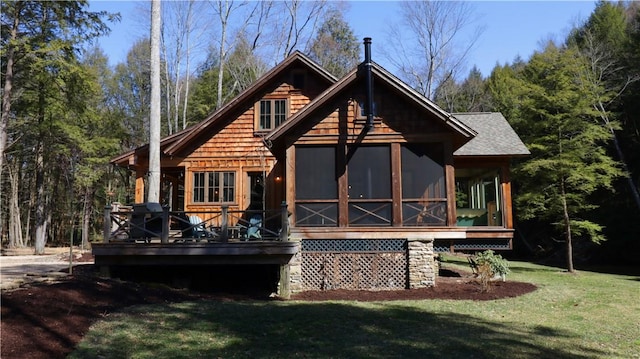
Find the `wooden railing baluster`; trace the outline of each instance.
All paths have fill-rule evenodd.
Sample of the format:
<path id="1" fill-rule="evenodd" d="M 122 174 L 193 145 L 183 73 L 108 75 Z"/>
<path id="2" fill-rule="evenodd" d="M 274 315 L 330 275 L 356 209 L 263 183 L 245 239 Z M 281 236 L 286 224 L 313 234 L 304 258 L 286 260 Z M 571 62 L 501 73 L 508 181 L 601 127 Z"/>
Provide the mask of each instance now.
<path id="1" fill-rule="evenodd" d="M 222 209 L 221 230 L 221 242 L 225 243 L 228 242 L 228 205 L 224 205 L 220 208 Z"/>
<path id="2" fill-rule="evenodd" d="M 280 238 L 278 238 L 282 241 L 287 241 L 288 239 L 289 225 L 287 204 L 284 200 L 281 205 L 281 223 Z"/>
<path id="3" fill-rule="evenodd" d="M 109 243 L 110 238 L 111 234 L 111 211 L 112 207 L 110 205 L 106 205 L 104 209 L 104 214 L 103 233 L 103 242 L 105 243 Z"/>

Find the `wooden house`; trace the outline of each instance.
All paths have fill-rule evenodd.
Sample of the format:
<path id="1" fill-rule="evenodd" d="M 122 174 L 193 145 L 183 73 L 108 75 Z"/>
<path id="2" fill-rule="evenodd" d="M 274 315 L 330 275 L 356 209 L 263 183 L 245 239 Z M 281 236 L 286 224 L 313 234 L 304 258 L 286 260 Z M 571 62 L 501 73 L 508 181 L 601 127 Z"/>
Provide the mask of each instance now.
<path id="1" fill-rule="evenodd" d="M 159 263 L 272 263 L 280 266 L 280 291 L 286 296 L 291 291 L 340 288 L 355 289 L 388 289 L 426 287 L 435 284 L 437 269 L 433 254 L 438 251 L 510 249 L 514 233 L 509 168 L 511 158 L 530 154 L 501 113 L 448 113 L 371 60 L 370 41 L 365 39 L 365 61 L 339 80 L 304 55 L 296 51 L 234 99 L 191 128 L 161 140 L 164 221 L 195 214 L 212 233 L 200 241 L 177 240 L 188 237 L 184 229 L 174 238 L 163 232 L 161 243 L 118 240 L 111 226 L 115 213 L 105 215 L 105 243 L 94 246 L 97 265 Z M 136 171 L 136 203 L 144 203 L 144 182 L 148 167 L 148 146 L 144 146 L 115 158 L 112 163 Z M 190 234 L 198 223 L 186 226 Z"/>

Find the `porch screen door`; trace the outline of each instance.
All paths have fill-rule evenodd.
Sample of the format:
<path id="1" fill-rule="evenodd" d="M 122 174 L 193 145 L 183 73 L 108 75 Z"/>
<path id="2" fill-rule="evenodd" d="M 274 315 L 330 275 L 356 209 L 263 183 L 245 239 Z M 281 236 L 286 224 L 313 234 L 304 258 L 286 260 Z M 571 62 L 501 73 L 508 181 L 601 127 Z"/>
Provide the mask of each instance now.
<path id="1" fill-rule="evenodd" d="M 348 157 L 347 171 L 348 179 L 348 213 L 350 226 L 391 226 L 392 215 L 391 176 L 390 151 L 390 146 L 361 146 L 351 148 Z"/>
<path id="2" fill-rule="evenodd" d="M 402 213 L 404 226 L 445 226 L 447 222 L 447 204 L 445 180 L 444 155 L 443 145 L 439 143 L 425 143 L 423 144 L 409 144 L 401 146 L 402 184 Z"/>

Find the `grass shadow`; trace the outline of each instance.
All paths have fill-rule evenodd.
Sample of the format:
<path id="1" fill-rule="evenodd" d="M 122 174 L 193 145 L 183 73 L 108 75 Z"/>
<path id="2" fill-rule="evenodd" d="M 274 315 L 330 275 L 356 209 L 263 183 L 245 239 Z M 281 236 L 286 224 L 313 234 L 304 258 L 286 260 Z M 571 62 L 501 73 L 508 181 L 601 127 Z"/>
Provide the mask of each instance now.
<path id="1" fill-rule="evenodd" d="M 227 358 L 240 357 L 278 358 L 283 357 L 325 358 L 330 357 L 355 358 L 497 358 L 592 358 L 605 355 L 576 343 L 570 347 L 551 344 L 562 338 L 576 338 L 577 334 L 543 326 L 530 328 L 487 321 L 477 317 L 450 312 L 432 312 L 420 307 L 405 304 L 385 303 L 350 304 L 346 302 L 302 303 L 298 302 L 213 302 L 207 301 L 148 307 L 134 307 L 125 314 L 101 323 L 101 329 L 91 331 L 70 358 L 102 357 L 123 358 L 132 356 L 162 358 L 221 357 Z M 153 339 L 140 340 L 137 333 Z"/>

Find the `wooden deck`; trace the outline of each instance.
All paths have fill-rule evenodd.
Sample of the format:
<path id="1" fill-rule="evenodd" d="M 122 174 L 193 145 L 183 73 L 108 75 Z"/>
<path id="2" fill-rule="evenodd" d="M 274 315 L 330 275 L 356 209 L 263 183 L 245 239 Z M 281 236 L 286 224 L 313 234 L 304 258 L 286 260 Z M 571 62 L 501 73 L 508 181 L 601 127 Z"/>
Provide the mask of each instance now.
<path id="1" fill-rule="evenodd" d="M 92 247 L 96 265 L 100 266 L 123 265 L 216 265 L 239 264 L 271 264 L 286 265 L 299 249 L 299 243 L 293 242 L 267 241 L 258 241 L 200 242 L 191 241 L 189 242 L 167 243 L 145 243 L 125 242 L 95 243 Z"/>
<path id="2" fill-rule="evenodd" d="M 123 271 L 160 271 L 168 277 L 181 281 L 202 271 L 197 267 L 214 266 L 269 266 L 279 268 L 279 284 L 271 282 L 270 286 L 278 286 L 279 296 L 289 297 L 289 262 L 300 250 L 300 242 L 288 242 L 288 221 L 286 205 L 275 211 L 230 211 L 227 206 L 216 212 L 170 212 L 167 207 L 162 207 L 158 204 L 138 204 L 127 208 L 107 206 L 104 213 L 104 242 L 92 244 L 92 253 L 102 276 L 120 275 Z M 181 267 L 191 268 L 189 273 L 181 271 Z M 178 280 L 176 276 L 185 277 Z"/>

